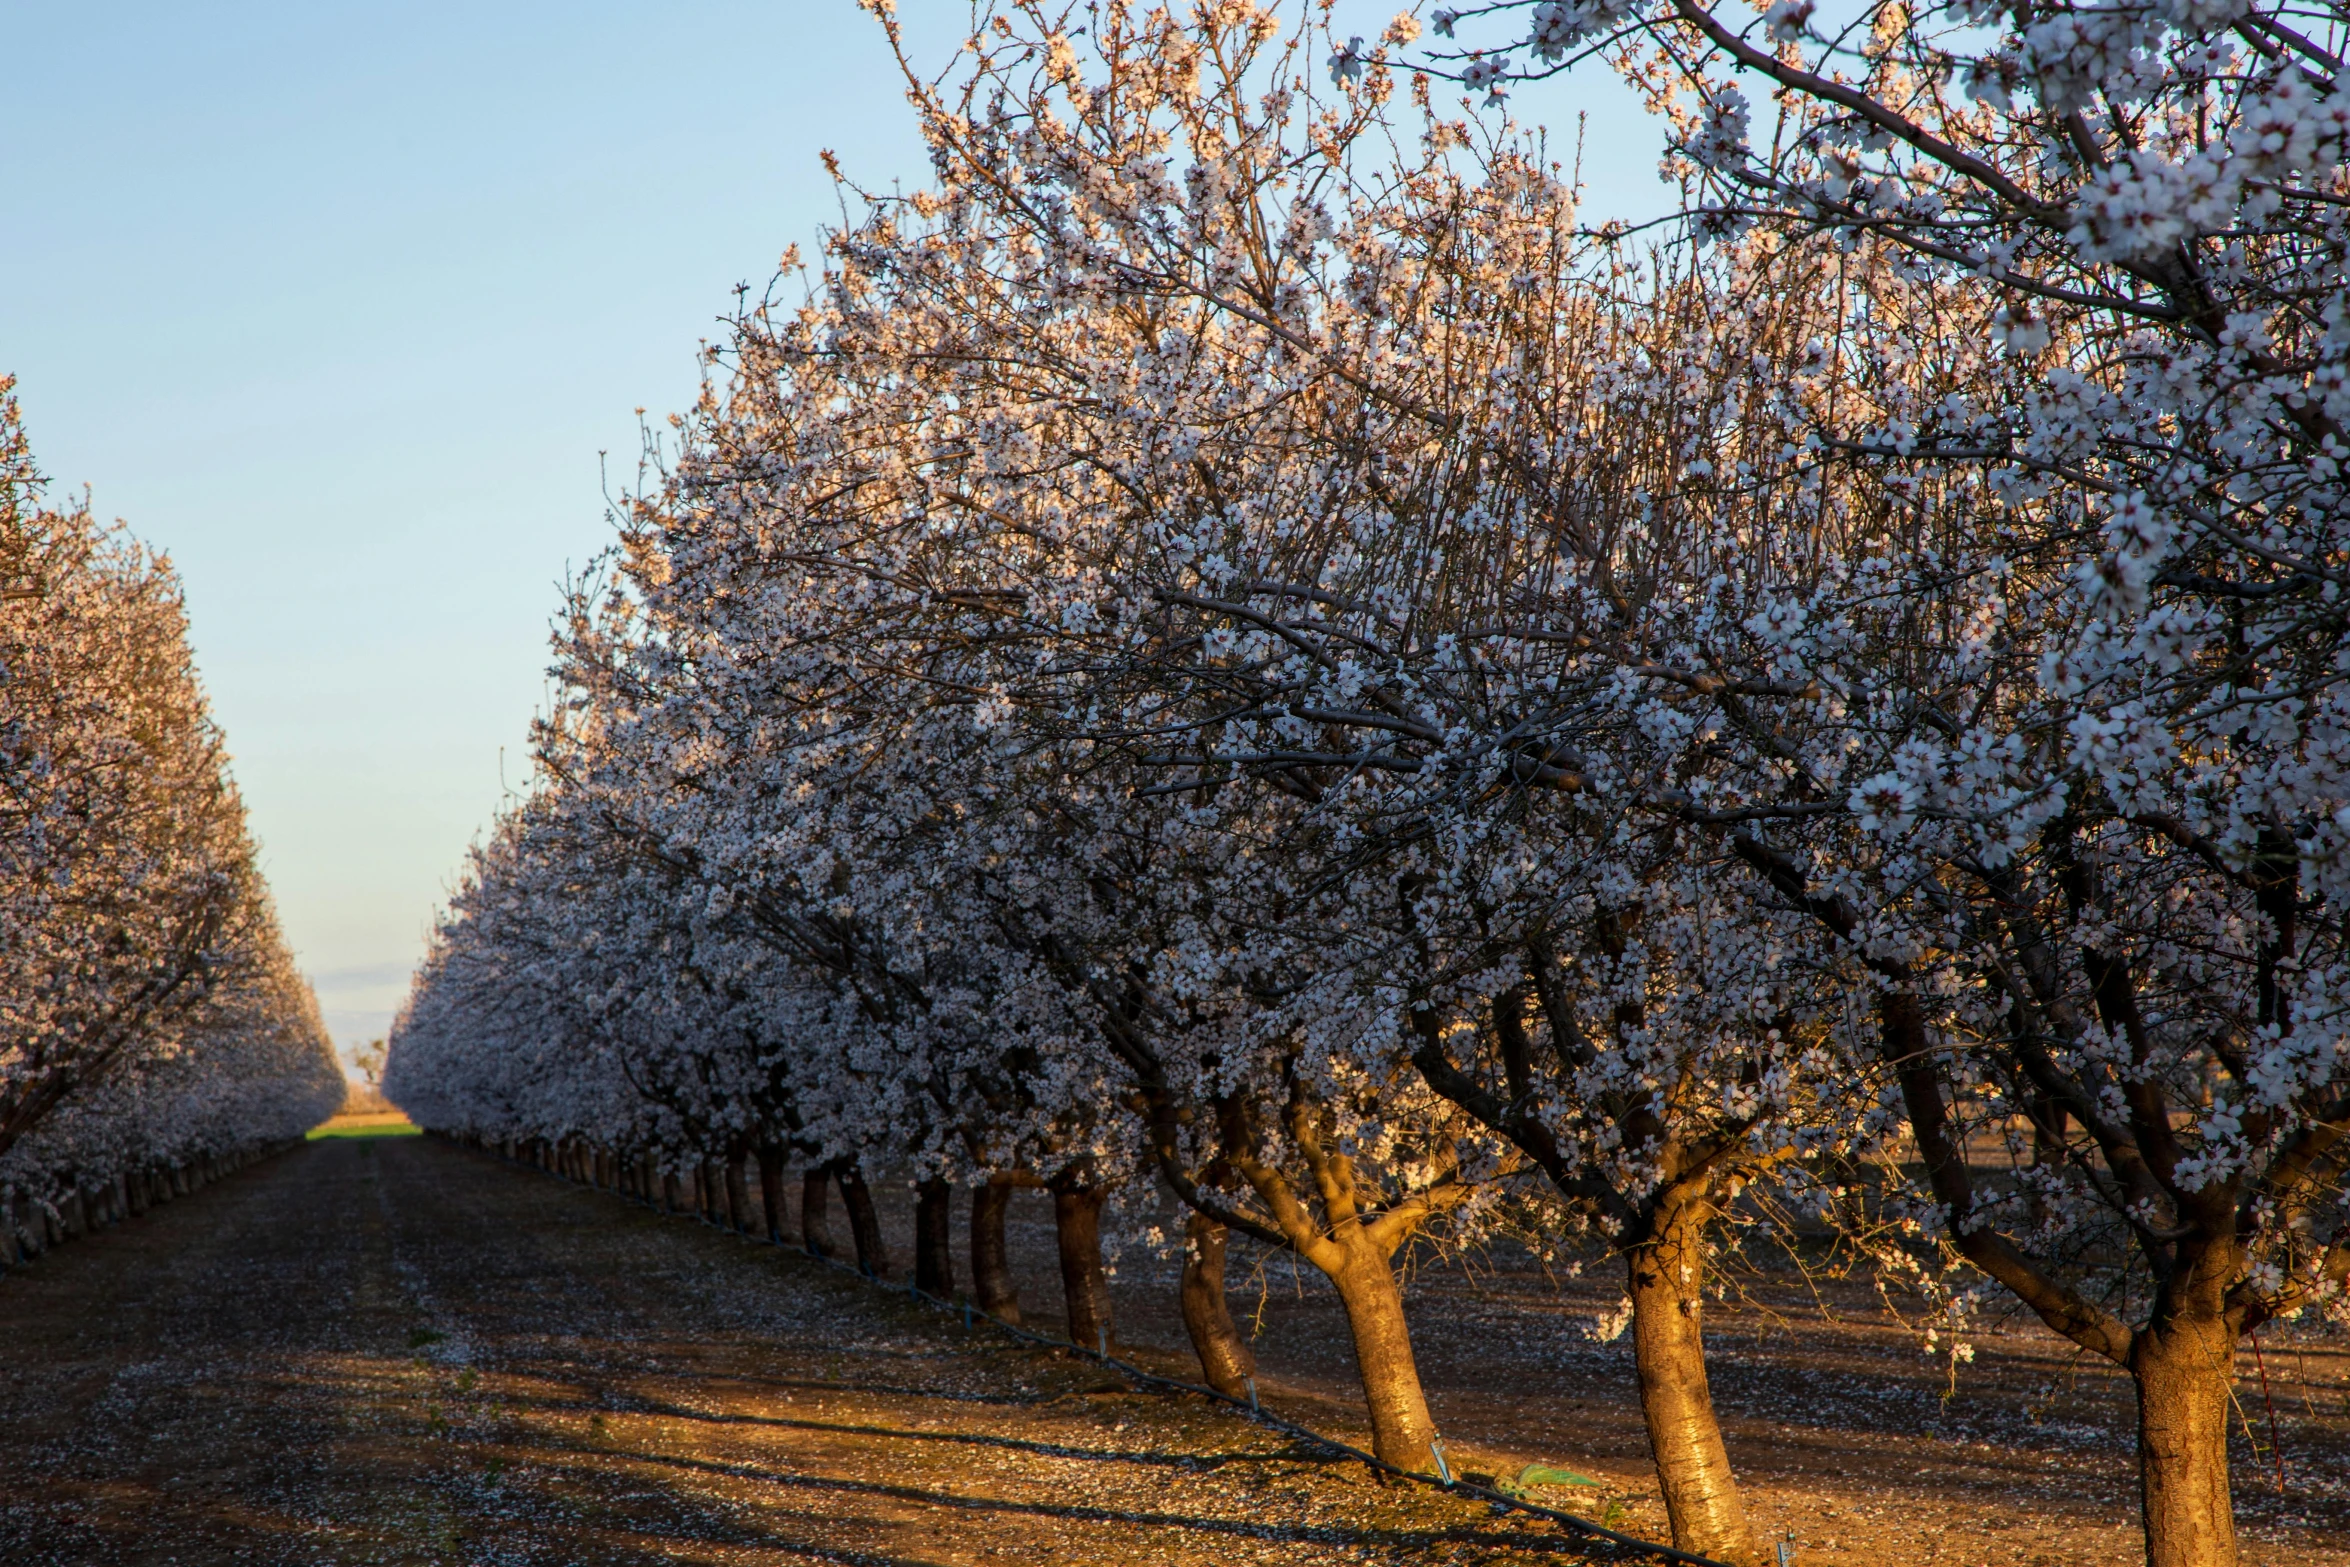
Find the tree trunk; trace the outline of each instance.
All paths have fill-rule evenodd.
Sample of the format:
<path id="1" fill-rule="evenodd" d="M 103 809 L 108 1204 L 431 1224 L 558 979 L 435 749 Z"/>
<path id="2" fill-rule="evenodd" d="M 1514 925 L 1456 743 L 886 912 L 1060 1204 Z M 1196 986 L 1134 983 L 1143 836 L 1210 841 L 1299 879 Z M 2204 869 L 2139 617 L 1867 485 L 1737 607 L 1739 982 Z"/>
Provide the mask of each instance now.
<path id="1" fill-rule="evenodd" d="M 739 1234 L 750 1235 L 750 1203 L 742 1157 L 738 1154 L 730 1154 L 724 1164 L 724 1184 L 728 1223 Z"/>
<path id="2" fill-rule="evenodd" d="M 2236 1567 L 2238 1551 L 2232 1517 L 2226 1445 L 2235 1336 L 2224 1320 L 2208 1315 L 2158 1317 L 2133 1337 L 2130 1366 L 2138 1394 L 2141 1501 L 2148 1567 Z"/>
<path id="3" fill-rule="evenodd" d="M 975 1302 L 983 1312 L 1014 1325 L 1021 1323 L 1021 1312 L 1014 1280 L 1009 1265 L 1006 1238 L 1006 1216 L 1014 1187 L 1009 1181 L 992 1180 L 974 1191 L 971 1211 L 970 1252 Z"/>
<path id="4" fill-rule="evenodd" d="M 660 1178 L 663 1211 L 673 1215 L 679 1212 L 682 1206 L 681 1199 L 680 1182 L 673 1172 L 663 1171 Z"/>
<path id="5" fill-rule="evenodd" d="M 1347 1263 L 1331 1277 L 1345 1310 L 1372 1426 L 1374 1456 L 1399 1469 L 1422 1474 L 1439 1473 L 1432 1448 L 1436 1433 L 1417 1371 L 1401 1297 L 1389 1258 L 1366 1245 L 1350 1248 Z"/>
<path id="6" fill-rule="evenodd" d="M 1704 1358 L 1701 1309 L 1705 1269 L 1705 1204 L 1690 1201 L 1661 1212 L 1654 1239 L 1627 1252 L 1628 1292 L 1632 1303 L 1635 1362 L 1643 1413 L 1676 1549 L 1741 1565 L 1763 1559 L 1729 1464 L 1711 1398 Z"/>
<path id="7" fill-rule="evenodd" d="M 762 1147 L 757 1154 L 762 1206 L 766 1236 L 772 1244 L 783 1245 L 787 1220 L 785 1211 L 783 1158 L 780 1149 Z"/>
<path id="8" fill-rule="evenodd" d="M 874 1279 L 886 1278 L 889 1270 L 889 1261 L 870 1191 L 858 1168 L 852 1163 L 843 1162 L 838 1167 L 837 1179 L 851 1228 L 859 1271 Z"/>
<path id="9" fill-rule="evenodd" d="M 1228 1232 L 1226 1226 L 1194 1211 L 1187 1217 L 1185 1258 L 1180 1285 L 1181 1315 L 1209 1386 L 1231 1398 L 1247 1397 L 1247 1379 L 1254 1376 L 1253 1354 L 1231 1320 L 1225 1297 L 1225 1258 Z"/>
<path id="10" fill-rule="evenodd" d="M 1099 1240 L 1099 1217 L 1107 1195 L 1100 1187 L 1071 1184 L 1055 1186 L 1053 1193 L 1058 1250 L 1070 1339 L 1085 1349 L 1114 1354 L 1117 1347 Z"/>
<path id="11" fill-rule="evenodd" d="M 801 1224 L 803 1245 L 812 1256 L 829 1257 L 834 1254 L 828 1221 L 828 1187 L 832 1177 L 829 1167 L 815 1167 L 806 1171 L 802 1181 Z"/>
<path id="12" fill-rule="evenodd" d="M 938 1299 L 952 1299 L 954 1292 L 951 1237 L 951 1185 L 943 1178 L 930 1178 L 919 1183 L 915 1219 L 916 1241 L 915 1288 Z"/>

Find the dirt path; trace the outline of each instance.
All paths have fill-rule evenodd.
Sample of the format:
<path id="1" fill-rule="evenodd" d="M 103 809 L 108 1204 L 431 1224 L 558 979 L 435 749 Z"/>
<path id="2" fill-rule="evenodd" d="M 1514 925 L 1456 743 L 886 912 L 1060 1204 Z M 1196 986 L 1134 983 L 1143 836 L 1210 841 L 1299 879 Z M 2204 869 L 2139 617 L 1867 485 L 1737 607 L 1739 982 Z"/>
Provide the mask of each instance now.
<path id="1" fill-rule="evenodd" d="M 1755 1523 L 1767 1540 L 1790 1540 L 1800 1567 L 2134 1567 L 2143 1560 L 2134 1465 L 2136 1408 L 2125 1376 L 2058 1339 L 2026 1314 L 1984 1324 L 1956 1375 L 1858 1283 L 1820 1285 L 1833 1317 L 1791 1272 L 1737 1278 L 1746 1296 L 1707 1306 L 1709 1376 L 1729 1452 Z M 1434 1411 L 1462 1466 L 1507 1473 L 1530 1458 L 1565 1463 L 1611 1485 L 1583 1509 L 1617 1508 L 1617 1527 L 1654 1539 L 1667 1534 L 1636 1399 L 1629 1334 L 1597 1342 L 1591 1329 L 1620 1300 L 1620 1273 L 1611 1265 L 1559 1282 L 1519 1259 L 1493 1257 L 1475 1269 L 1423 1267 L 1405 1290 L 1416 1352 Z M 2231 1451 L 2237 1521 L 2247 1567 L 2350 1567 L 2350 1351 L 2339 1332 L 2280 1323 L 2265 1332 L 2266 1399 L 2251 1354 L 2241 1356 Z M 1261 1379 L 1282 1408 L 1337 1436 L 1362 1427 L 1336 1298 L 1312 1275 L 1272 1258 L 1256 1280 L 1242 1277 L 1247 1248 L 1234 1247 L 1235 1315 L 1262 1312 Z M 1131 1255 L 1120 1272 L 1119 1310 L 1140 1336 L 1180 1345 L 1171 1269 Z M 1042 1202 L 1030 1205 L 1023 1236 L 1035 1270 L 1048 1265 L 1049 1223 Z M 2284 1451 L 2287 1486 L 2277 1492 L 2272 1429 Z"/>
<path id="2" fill-rule="evenodd" d="M 349 1563 L 1107 1563 L 1531 1562 L 1581 1559 L 1561 1537 L 1419 1489 L 1387 1489 L 1190 1400 L 1135 1393 L 1106 1373 L 958 1325 L 805 1260 L 421 1138 L 323 1140 L 0 1279 L 0 1562 Z M 2126 1567 L 2138 1561 L 2127 1386 L 2029 1324 L 1987 1337 L 1955 1383 L 1856 1290 L 1826 1324 L 1785 1280 L 1710 1315 L 1715 1396 L 1758 1526 L 1793 1543 L 1799 1567 Z M 1416 1348 L 1457 1467 L 1507 1473 L 1531 1458 L 1566 1463 L 1608 1483 L 1581 1505 L 1634 1533 L 1663 1536 L 1624 1340 L 1596 1343 L 1586 1329 L 1616 1295 L 1604 1277 L 1562 1284 L 1506 1267 L 1422 1270 L 1408 1288 Z M 2239 1521 L 2252 1567 L 2350 1567 L 2350 1360 L 2338 1341 L 2285 1333 L 2266 1352 L 2290 1486 L 2274 1493 L 2265 1408 L 2247 1374 L 2236 1462 Z M 1363 1439 L 1342 1320 L 1327 1289 L 1235 1247 L 1235 1311 L 1254 1324 L 1268 1402 L 1332 1435 Z M 1169 1261 L 1128 1253 L 1113 1283 L 1122 1332 L 1136 1360 L 1188 1376 Z M 1032 1323 L 1058 1328 L 1049 1203 L 1031 1193 L 1015 1201 L 1011 1238 Z M 883 1214 L 901 1270 L 911 1241 L 907 1194 L 882 1185 Z"/>
<path id="3" fill-rule="evenodd" d="M 1367 1484 L 1360 1466 L 1323 1462 L 1189 1399 L 1137 1394 L 1101 1372 L 960 1327 L 807 1262 L 421 1139 L 318 1141 L 0 1281 L 0 1560 L 14 1563 L 590 1563 L 681 1562 L 1001 1563 L 1558 1561 L 1561 1541 L 1450 1497 Z"/>

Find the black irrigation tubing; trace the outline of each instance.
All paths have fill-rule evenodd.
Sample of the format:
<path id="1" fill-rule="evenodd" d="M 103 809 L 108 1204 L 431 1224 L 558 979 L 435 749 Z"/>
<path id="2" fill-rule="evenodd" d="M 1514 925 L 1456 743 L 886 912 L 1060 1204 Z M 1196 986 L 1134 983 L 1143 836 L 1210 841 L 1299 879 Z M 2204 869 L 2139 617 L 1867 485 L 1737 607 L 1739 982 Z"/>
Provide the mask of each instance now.
<path id="1" fill-rule="evenodd" d="M 1268 1412 L 1257 1401 L 1238 1399 L 1207 1386 L 1160 1375 L 1070 1340 L 1055 1339 L 1004 1321 L 971 1305 L 967 1299 L 954 1303 L 918 1290 L 912 1283 L 898 1286 L 841 1260 L 769 1236 L 767 1243 L 857 1277 L 874 1287 L 951 1312 L 960 1311 L 967 1326 L 980 1319 L 1008 1336 L 1059 1351 L 1071 1351 L 1137 1382 L 1201 1396 L 1256 1423 L 1359 1462 L 1378 1472 L 1410 1482 L 1480 1499 L 1502 1509 L 1549 1520 L 1587 1538 L 1603 1540 L 1640 1555 L 1694 1567 L 1729 1567 L 1725 1563 L 1614 1530 L 1581 1516 L 1536 1504 L 1466 1480 L 1438 1478 L 1403 1469 L 1349 1444 Z M 625 1193 L 611 1193 L 668 1215 L 678 1211 Z M 721 1228 L 732 1228 L 693 1212 L 686 1215 Z M 734 1230 L 742 1239 L 758 1240 L 749 1230 Z"/>

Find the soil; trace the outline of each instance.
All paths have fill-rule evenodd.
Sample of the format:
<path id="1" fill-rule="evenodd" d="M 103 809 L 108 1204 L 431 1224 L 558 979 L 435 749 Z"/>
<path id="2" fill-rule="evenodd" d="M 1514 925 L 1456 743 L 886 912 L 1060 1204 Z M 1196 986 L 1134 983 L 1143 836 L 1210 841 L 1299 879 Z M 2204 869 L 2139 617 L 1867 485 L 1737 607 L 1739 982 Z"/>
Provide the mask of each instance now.
<path id="1" fill-rule="evenodd" d="M 1362 1465 L 1334 1462 L 1189 1397 L 1147 1393 L 1072 1356 L 1036 1349 L 788 1253 L 422 1138 L 322 1139 L 50 1255 L 0 1281 L 0 1560 L 11 1564 L 708 1563 L 1488 1563 L 1554 1559 L 1562 1536 L 1426 1488 L 1369 1484 Z"/>
<path id="2" fill-rule="evenodd" d="M 1146 1392 L 1078 1358 L 1022 1344 L 798 1256 L 422 1137 L 324 1139 L 56 1252 L 0 1281 L 0 1560 L 12 1563 L 757 1563 L 1526 1562 L 1587 1559 L 1569 1534 L 1425 1488 L 1389 1485 L 1189 1397 Z M 2138 1560 L 2127 1384 L 2026 1324 L 1984 1337 L 1955 1380 L 1862 1295 L 1828 1296 L 1832 1319 L 1791 1279 L 1764 1275 L 1710 1317 L 1714 1393 L 1758 1523 L 1800 1563 L 2123 1564 Z M 1421 1364 L 1456 1470 L 1506 1474 L 1539 1459 L 1603 1482 L 1550 1498 L 1651 1539 L 1664 1535 L 1632 1388 L 1628 1338 L 1599 1342 L 1590 1327 L 1617 1299 L 1612 1279 L 1553 1281 L 1529 1265 L 1420 1268 L 1407 1292 Z M 2350 1361 L 2339 1342 L 2268 1335 L 2266 1403 L 2248 1365 L 2236 1487 L 2247 1561 L 2271 1567 L 2350 1565 Z M 1342 1439 L 1364 1437 L 1336 1300 L 1311 1278 L 1236 1245 L 1230 1293 L 1257 1346 L 1266 1405 Z M 1132 1251 L 1113 1280 L 1121 1340 L 1138 1363 L 1188 1376 L 1170 1260 Z M 1022 1193 L 1013 1206 L 1014 1258 L 1031 1327 L 1059 1328 L 1048 1199 Z M 911 1263 L 911 1199 L 890 1184 L 879 1191 L 900 1278 Z M 2275 1495 L 2272 1408 L 2287 1488 Z"/>
<path id="3" fill-rule="evenodd" d="M 2144 1561 L 2135 1469 L 2135 1408 L 2127 1376 L 2059 1339 L 2029 1316 L 1986 1319 L 1964 1365 L 1931 1353 L 1868 1287 L 1819 1282 L 1790 1267 L 1747 1271 L 1707 1314 L 1709 1382 L 1751 1517 L 1766 1543 L 1786 1542 L 1798 1567 L 1928 1564 L 1932 1567 L 2123 1567 Z M 1647 1539 L 1669 1539 L 1637 1403 L 1630 1334 L 1601 1338 L 1624 1293 L 1614 1264 L 1568 1280 L 1508 1253 L 1414 1270 L 1405 1292 L 1417 1361 L 1456 1468 L 1509 1475 L 1530 1461 L 1565 1467 L 1605 1483 L 1567 1506 Z M 2343 1567 L 2350 1562 L 2350 1348 L 2339 1333 L 2286 1324 L 2264 1331 L 2261 1361 L 2241 1357 L 2232 1466 L 2242 1559 L 2251 1567 Z M 1367 1441 L 1337 1297 L 1309 1268 L 1233 1243 L 1227 1288 L 1244 1332 L 1253 1326 L 1267 1400 L 1316 1430 Z M 1151 1343 L 1182 1345 L 1174 1262 L 1130 1254 L 1116 1289 L 1122 1332 Z M 1028 1278 L 1047 1279 L 1052 1260 L 1049 1204 L 1033 1197 L 1014 1207 L 1015 1254 Z M 1051 1321 L 1051 1297 L 1042 1287 L 1026 1293 Z"/>

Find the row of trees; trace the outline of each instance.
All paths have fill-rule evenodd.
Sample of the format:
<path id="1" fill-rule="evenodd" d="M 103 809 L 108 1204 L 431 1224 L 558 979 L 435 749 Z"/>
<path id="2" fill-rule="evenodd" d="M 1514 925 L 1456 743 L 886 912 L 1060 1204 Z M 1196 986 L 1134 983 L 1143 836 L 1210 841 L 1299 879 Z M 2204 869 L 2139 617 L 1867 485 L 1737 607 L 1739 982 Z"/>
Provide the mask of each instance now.
<path id="1" fill-rule="evenodd" d="M 222 744 L 193 669 L 179 585 L 167 560 L 91 516 L 86 505 L 46 507 L 8 380 L 0 378 L 0 1248 L 11 1261 L 98 1222 L 139 1210 L 324 1119 L 341 1099 L 343 1082 L 308 984 L 295 972 L 258 870 Z"/>
<path id="2" fill-rule="evenodd" d="M 1497 1233 L 1615 1258 L 1674 1543 L 1729 1562 L 1759 1559 L 1707 1394 L 1700 1321 L 1711 1247 L 1749 1226 L 1797 1226 L 1927 1295 L 1953 1330 L 1997 1290 L 2134 1379 L 2149 1560 L 2233 1563 L 2225 1426 L 2238 1341 L 2274 1320 L 2343 1309 L 2350 1076 L 2340 904 L 2350 866 L 2350 717 L 2339 423 L 2350 410 L 2335 34 L 2271 7 L 1973 8 L 1941 30 L 1890 6 L 1825 34 L 1794 4 L 1744 25 L 1694 0 L 1438 13 L 1445 33 L 1531 22 L 1535 71 L 1595 53 L 1631 75 L 1667 119 L 1690 221 L 1674 241 L 1587 230 L 1543 141 L 1440 109 L 1439 69 L 1499 96 L 1524 74 L 1497 50 L 1402 65 L 1419 24 L 1343 44 L 1240 0 L 1190 12 L 1017 4 L 983 13 L 952 74 L 909 80 L 936 178 L 912 197 L 857 193 L 800 302 L 746 305 L 602 571 L 576 586 L 557 637 L 563 701 L 539 726 L 540 784 L 476 854 L 393 1038 L 386 1090 L 431 1126 L 577 1149 L 641 1172 L 756 1160 L 773 1206 L 783 1168 L 914 1175 L 935 1255 L 952 1184 L 1056 1190 L 1077 1336 L 1109 1332 L 1089 1240 L 1106 1196 L 1156 1188 L 1188 1207 L 1187 1315 L 1212 1378 L 1245 1366 L 1211 1277 L 1234 1229 L 1321 1269 L 1346 1306 L 1379 1456 L 1434 1468 L 1394 1262 L 1409 1244 Z M 1738 80 L 1772 84 L 1764 139 Z"/>

